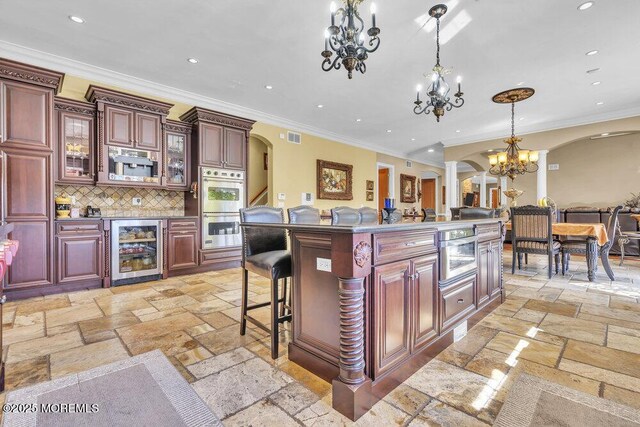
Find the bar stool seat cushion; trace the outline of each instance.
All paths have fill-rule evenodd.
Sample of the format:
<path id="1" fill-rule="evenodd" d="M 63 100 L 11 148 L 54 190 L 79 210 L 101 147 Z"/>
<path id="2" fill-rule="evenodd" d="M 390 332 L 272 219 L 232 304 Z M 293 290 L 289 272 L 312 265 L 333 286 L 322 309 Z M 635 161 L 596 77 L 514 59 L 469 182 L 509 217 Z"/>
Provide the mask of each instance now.
<path id="1" fill-rule="evenodd" d="M 275 251 L 270 251 L 248 256 L 245 259 L 245 268 L 252 272 L 267 278 L 271 277 L 274 281 L 291 276 L 291 253 L 287 250 L 273 250 Z"/>

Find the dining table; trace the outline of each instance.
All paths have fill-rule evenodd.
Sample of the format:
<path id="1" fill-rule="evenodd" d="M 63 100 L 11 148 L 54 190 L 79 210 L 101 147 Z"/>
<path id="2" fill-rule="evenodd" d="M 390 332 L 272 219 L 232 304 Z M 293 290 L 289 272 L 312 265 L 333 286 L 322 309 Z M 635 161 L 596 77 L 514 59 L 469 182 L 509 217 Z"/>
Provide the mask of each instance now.
<path id="1" fill-rule="evenodd" d="M 608 249 L 613 243 L 609 241 L 605 224 L 600 223 L 552 223 L 552 234 L 558 236 L 576 236 L 585 237 L 587 268 L 587 276 L 589 281 L 594 282 L 597 269 L 597 263 L 598 255 L 600 255 L 605 270 L 610 280 L 615 280 L 614 274 L 609 265 L 608 254 L 609 250 L 601 250 L 598 248 Z M 506 222 L 505 226 L 507 230 L 511 230 L 511 222 Z"/>

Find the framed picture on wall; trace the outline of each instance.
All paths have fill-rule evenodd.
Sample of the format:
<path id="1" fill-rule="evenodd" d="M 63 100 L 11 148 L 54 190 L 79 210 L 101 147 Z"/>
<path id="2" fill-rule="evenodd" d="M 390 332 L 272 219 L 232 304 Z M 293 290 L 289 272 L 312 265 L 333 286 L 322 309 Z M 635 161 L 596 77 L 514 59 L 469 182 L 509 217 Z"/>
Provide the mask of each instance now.
<path id="1" fill-rule="evenodd" d="M 366 190 L 369 191 L 373 191 L 374 189 L 374 181 L 370 180 L 367 180 L 366 183 Z"/>
<path id="2" fill-rule="evenodd" d="M 401 203 L 416 203 L 416 177 L 408 175 L 402 174 L 401 173 L 400 177 Z"/>
<path id="3" fill-rule="evenodd" d="M 317 199 L 340 200 L 353 200 L 352 189 L 352 172 L 353 166 L 345 164 L 321 160 L 317 160 Z"/>
<path id="4" fill-rule="evenodd" d="M 374 195 L 373 191 L 367 191 L 366 194 L 366 201 L 374 201 Z"/>

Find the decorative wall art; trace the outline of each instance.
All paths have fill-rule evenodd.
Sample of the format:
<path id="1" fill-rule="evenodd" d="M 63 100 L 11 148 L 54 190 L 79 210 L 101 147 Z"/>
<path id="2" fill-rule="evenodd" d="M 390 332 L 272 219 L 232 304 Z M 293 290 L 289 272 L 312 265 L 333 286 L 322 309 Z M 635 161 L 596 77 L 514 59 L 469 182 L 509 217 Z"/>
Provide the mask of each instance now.
<path id="1" fill-rule="evenodd" d="M 366 190 L 369 191 L 373 191 L 374 189 L 374 181 L 372 180 L 367 180 L 366 183 Z"/>
<path id="2" fill-rule="evenodd" d="M 352 172 L 353 166 L 339 163 L 321 160 L 317 160 L 317 199 L 342 200 L 353 200 L 352 189 Z"/>
<path id="3" fill-rule="evenodd" d="M 416 177 L 408 175 L 402 174 L 401 173 L 400 177 L 401 203 L 416 203 Z"/>
<path id="4" fill-rule="evenodd" d="M 374 195 L 373 191 L 367 191 L 366 194 L 366 201 L 374 201 Z"/>

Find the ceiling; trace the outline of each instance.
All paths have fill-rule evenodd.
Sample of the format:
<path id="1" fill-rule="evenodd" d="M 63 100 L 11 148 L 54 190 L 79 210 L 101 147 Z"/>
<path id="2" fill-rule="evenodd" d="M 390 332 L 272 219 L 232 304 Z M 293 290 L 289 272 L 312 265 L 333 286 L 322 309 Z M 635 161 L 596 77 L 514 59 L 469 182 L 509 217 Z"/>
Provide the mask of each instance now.
<path id="1" fill-rule="evenodd" d="M 198 94 L 202 100 L 217 100 L 220 109 L 230 112 L 246 111 L 246 116 L 428 163 L 440 164 L 444 146 L 506 136 L 509 132 L 509 106 L 491 103 L 492 94 L 522 84 L 536 89 L 535 96 L 516 106 L 518 134 L 640 114 L 640 57 L 637 53 L 637 41 L 640 37 L 640 0 L 596 0 L 594 6 L 584 12 L 576 9 L 584 0 L 448 0 L 449 11 L 442 21 L 442 65 L 454 69 L 449 78 L 452 84 L 458 74 L 462 76 L 466 103 L 461 109 L 447 112 L 439 124 L 433 116 L 415 116 L 412 111 L 416 84 L 426 82 L 423 76 L 435 63 L 435 35 L 425 16 L 434 2 L 410 0 L 377 0 L 377 23 L 381 30 L 381 47 L 367 59 L 367 73 L 348 80 L 344 70 L 325 73 L 320 69 L 324 29 L 329 23 L 329 1 L 307 0 L 135 0 L 0 0 L 0 55 L 21 60 L 28 48 L 47 53 L 38 57 L 44 62 L 54 55 L 166 86 L 165 97 L 181 101 L 181 94 Z M 97 70 L 71 61 L 65 72 L 77 68 L 79 74 Z M 69 14 L 83 17 L 87 22 L 77 25 L 68 19 Z M 368 0 L 361 11 L 366 23 L 370 24 Z M 200 60 L 196 65 L 186 62 L 189 56 Z M 600 52 L 590 57 L 584 53 L 596 49 Z M 592 68 L 601 68 L 596 74 L 585 73 Z M 55 58 L 58 65 L 67 61 Z"/>

